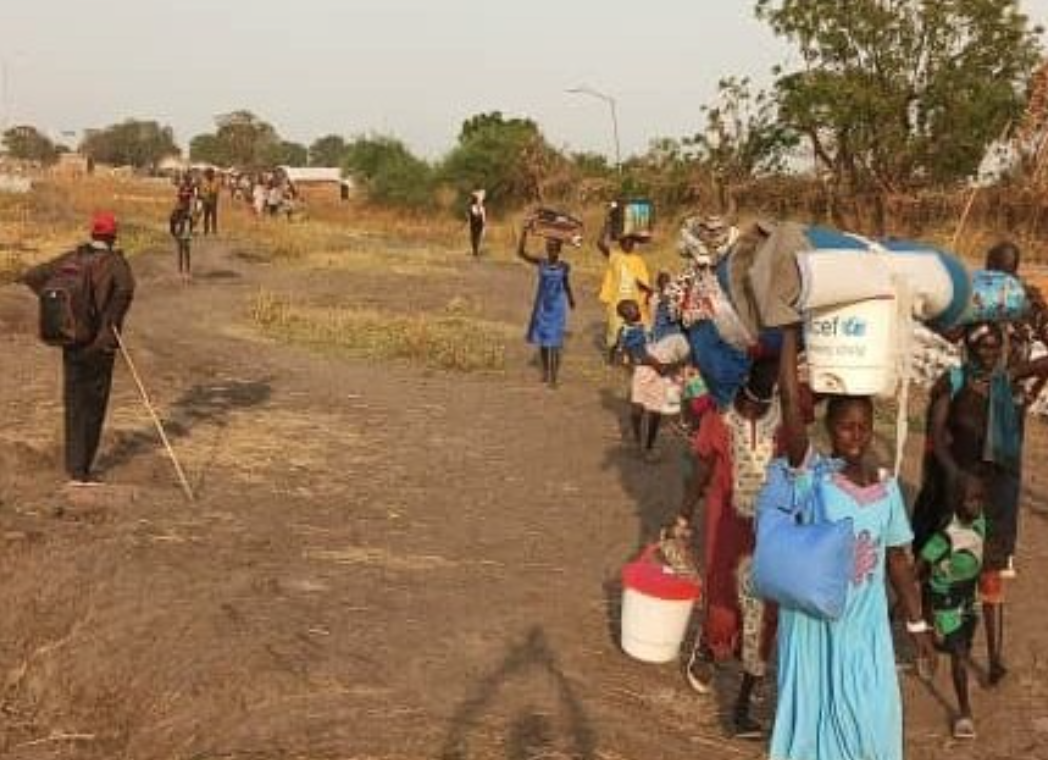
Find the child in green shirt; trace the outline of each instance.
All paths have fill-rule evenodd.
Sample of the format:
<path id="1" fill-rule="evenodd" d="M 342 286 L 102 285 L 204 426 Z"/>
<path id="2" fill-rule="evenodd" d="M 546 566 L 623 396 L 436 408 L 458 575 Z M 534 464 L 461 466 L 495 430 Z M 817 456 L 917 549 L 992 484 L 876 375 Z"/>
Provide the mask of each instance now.
<path id="1" fill-rule="evenodd" d="M 977 588 L 982 568 L 986 528 L 983 507 L 985 493 L 981 479 L 970 477 L 964 488 L 963 498 L 956 499 L 957 506 L 948 524 L 932 535 L 920 550 L 919 564 L 923 585 L 926 614 L 930 613 L 940 648 L 950 655 L 952 678 L 959 705 L 959 714 L 953 728 L 954 738 L 970 739 L 976 737 L 969 698 L 967 673 L 972 643 L 978 620 L 977 607 Z"/>

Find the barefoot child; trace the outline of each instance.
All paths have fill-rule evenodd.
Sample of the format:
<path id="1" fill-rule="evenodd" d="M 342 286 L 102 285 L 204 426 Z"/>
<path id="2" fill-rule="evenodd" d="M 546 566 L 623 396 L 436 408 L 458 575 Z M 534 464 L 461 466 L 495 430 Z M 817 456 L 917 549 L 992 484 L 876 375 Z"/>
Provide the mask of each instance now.
<path id="1" fill-rule="evenodd" d="M 654 449 L 663 415 L 670 412 L 669 403 L 673 386 L 680 384 L 673 373 L 689 356 L 687 340 L 680 334 L 670 335 L 657 342 L 652 342 L 641 320 L 641 309 L 635 300 L 624 300 L 618 304 L 617 311 L 624 325 L 620 328 L 619 350 L 633 370 L 631 385 L 631 425 L 638 451 L 650 462 L 657 458 Z M 679 405 L 680 392 L 676 396 Z"/>
<path id="2" fill-rule="evenodd" d="M 921 550 L 918 562 L 918 571 L 921 576 L 926 613 L 930 613 L 940 648 L 950 654 L 953 685 L 958 699 L 959 714 L 953 728 L 954 737 L 960 739 L 975 739 L 975 729 L 968 693 L 968 671 L 972 643 L 977 625 L 977 588 L 982 569 L 986 532 L 986 521 L 983 515 L 984 485 L 980 479 L 970 479 L 966 485 L 966 491 L 957 499 L 954 513 L 947 524 L 928 539 Z"/>
<path id="3" fill-rule="evenodd" d="M 550 238 L 546 239 L 546 260 L 541 259 L 528 253 L 526 249 L 529 227 L 527 223 L 522 230 L 518 246 L 518 257 L 536 267 L 538 272 L 538 285 L 527 335 L 528 342 L 539 346 L 545 382 L 552 388 L 557 386 L 568 308 L 574 310 L 575 302 L 569 280 L 570 266 L 560 259 L 563 242 L 558 239 Z"/>

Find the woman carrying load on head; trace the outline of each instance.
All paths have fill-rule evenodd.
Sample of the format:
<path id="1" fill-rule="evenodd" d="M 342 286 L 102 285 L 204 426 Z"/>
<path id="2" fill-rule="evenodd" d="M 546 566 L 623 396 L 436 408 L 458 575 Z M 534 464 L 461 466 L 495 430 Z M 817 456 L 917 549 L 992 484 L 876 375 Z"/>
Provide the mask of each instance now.
<path id="1" fill-rule="evenodd" d="M 742 324 L 720 280 L 720 267 L 741 237 L 739 230 L 720 215 L 692 217 L 685 221 L 680 232 L 680 252 L 688 261 L 687 267 L 667 286 L 665 295 L 671 316 L 680 323 L 689 341 L 693 360 L 706 382 L 710 393 L 720 408 L 728 408 L 745 381 L 751 364 L 754 338 Z"/>
<path id="2" fill-rule="evenodd" d="M 544 259 L 529 253 L 526 247 L 531 223 L 525 223 L 521 231 L 517 253 L 519 258 L 535 267 L 538 275 L 537 289 L 527 334 L 527 342 L 538 346 L 543 370 L 543 380 L 551 389 L 557 386 L 568 313 L 568 309 L 575 310 L 575 301 L 570 282 L 570 265 L 561 259 L 563 243 L 560 239 L 548 238 L 545 247 L 546 255 Z"/>
<path id="3" fill-rule="evenodd" d="M 650 275 L 645 261 L 636 250 L 638 239 L 628 235 L 618 239 L 618 249 L 612 250 L 612 235 L 610 217 L 603 228 L 597 243 L 598 248 L 608 261 L 599 296 L 606 309 L 606 325 L 605 344 L 610 361 L 614 361 L 614 353 L 624 321 L 618 312 L 618 304 L 629 299 L 638 303 L 647 324 L 647 302 L 653 291 Z"/>
<path id="4" fill-rule="evenodd" d="M 968 482 L 975 479 L 986 496 L 987 536 L 979 587 L 985 622 L 990 684 L 997 684 L 1007 673 L 1003 660 L 1004 592 L 1001 578 L 1016 545 L 1015 516 L 1021 483 L 1020 466 L 1023 415 L 1026 403 L 1021 384 L 1031 379 L 1042 381 L 1048 376 L 1048 357 L 1009 366 L 1005 352 L 1005 329 L 1001 324 L 981 323 L 966 328 L 964 338 L 966 357 L 962 365 L 943 374 L 931 390 L 927 426 L 931 456 L 926 458 L 921 490 L 914 509 L 915 546 L 919 551 L 931 536 L 945 527 L 953 513 L 951 499 L 972 489 Z"/>
<path id="5" fill-rule="evenodd" d="M 817 501 L 825 522 L 850 522 L 854 550 L 845 578 L 848 582 L 842 615 L 833 620 L 780 606 L 778 636 L 778 702 L 769 756 L 773 760 L 903 760 L 902 710 L 889 616 L 885 579 L 890 581 L 907 616 L 907 628 L 923 658 L 935 655 L 928 625 L 923 621 L 918 588 L 908 547 L 913 537 L 898 483 L 870 462 L 869 450 L 873 437 L 873 404 L 870 397 L 832 396 L 827 405 L 825 420 L 831 450 L 828 456 L 813 451 L 803 416 L 797 362 L 800 329 L 793 325 L 784 332 L 780 376 L 786 462 L 782 462 L 797 498 Z"/>

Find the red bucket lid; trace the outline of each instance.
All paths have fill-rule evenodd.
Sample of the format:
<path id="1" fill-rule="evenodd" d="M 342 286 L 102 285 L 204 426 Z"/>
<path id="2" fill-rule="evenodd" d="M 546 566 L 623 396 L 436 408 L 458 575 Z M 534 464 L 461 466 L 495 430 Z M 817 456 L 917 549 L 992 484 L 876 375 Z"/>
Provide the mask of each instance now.
<path id="1" fill-rule="evenodd" d="M 624 586 L 648 596 L 670 601 L 695 601 L 700 597 L 701 587 L 698 579 L 682 577 L 654 560 L 653 554 L 656 547 L 652 546 L 647 548 L 638 559 L 626 565 L 622 571 L 622 581 Z"/>

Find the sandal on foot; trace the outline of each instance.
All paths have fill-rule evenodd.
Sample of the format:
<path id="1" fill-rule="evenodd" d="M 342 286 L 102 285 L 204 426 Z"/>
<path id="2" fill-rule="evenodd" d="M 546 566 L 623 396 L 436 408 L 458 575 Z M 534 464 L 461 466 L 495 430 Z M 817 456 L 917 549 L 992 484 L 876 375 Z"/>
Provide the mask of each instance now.
<path id="1" fill-rule="evenodd" d="M 976 738 L 976 732 L 974 722 L 970 717 L 961 717 L 955 721 L 953 728 L 953 738 L 960 739 L 968 740 Z"/>
<path id="2" fill-rule="evenodd" d="M 699 694 L 706 695 L 711 692 L 716 672 L 716 665 L 706 654 L 702 652 L 700 647 L 696 647 L 693 651 L 685 668 L 685 674 L 686 682 L 692 690 Z"/>

